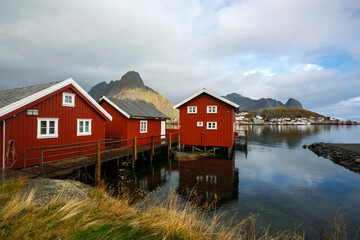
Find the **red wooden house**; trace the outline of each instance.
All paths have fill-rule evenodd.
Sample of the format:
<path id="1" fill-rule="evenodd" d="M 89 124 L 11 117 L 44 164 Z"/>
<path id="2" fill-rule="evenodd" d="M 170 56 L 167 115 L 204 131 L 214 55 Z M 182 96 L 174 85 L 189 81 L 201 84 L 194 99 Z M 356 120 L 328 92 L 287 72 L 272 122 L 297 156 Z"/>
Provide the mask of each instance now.
<path id="1" fill-rule="evenodd" d="M 113 122 L 106 122 L 106 137 L 110 137 L 126 139 L 131 139 L 135 137 L 140 138 L 155 136 L 159 136 L 154 140 L 160 140 L 160 135 L 165 135 L 166 120 L 168 117 L 158 110 L 152 104 L 143 101 L 126 99 L 120 99 L 104 96 L 99 99 L 99 104 L 108 112 L 113 116 Z M 139 139 L 137 143 L 142 144 L 150 142 L 152 139 Z M 124 141 L 123 146 L 131 145 L 132 143 Z"/>
<path id="2" fill-rule="evenodd" d="M 9 167 L 14 169 L 23 167 L 23 148 L 30 148 L 68 144 L 80 142 L 96 140 L 105 138 L 105 121 L 111 121 L 112 116 L 108 113 L 83 89 L 72 79 L 68 79 L 63 81 L 0 91 L 0 145 L 2 160 L 0 164 L 1 168 Z M 25 163 L 27 166 L 39 164 L 39 159 Z"/>
<path id="3" fill-rule="evenodd" d="M 182 145 L 199 146 L 224 147 L 232 147 L 234 142 L 235 134 L 234 124 L 235 122 L 235 111 L 237 111 L 239 106 L 236 104 L 207 90 L 203 89 L 185 100 L 174 106 L 175 109 L 179 109 L 179 113 L 181 142 Z"/>

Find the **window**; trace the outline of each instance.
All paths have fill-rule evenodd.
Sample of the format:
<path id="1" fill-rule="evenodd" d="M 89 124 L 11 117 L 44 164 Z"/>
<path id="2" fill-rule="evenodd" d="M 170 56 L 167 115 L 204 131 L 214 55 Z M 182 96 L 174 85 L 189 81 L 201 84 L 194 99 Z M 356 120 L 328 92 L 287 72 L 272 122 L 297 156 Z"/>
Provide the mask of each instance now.
<path id="1" fill-rule="evenodd" d="M 207 113 L 217 113 L 217 106 L 215 105 L 213 106 L 207 106 Z"/>
<path id="2" fill-rule="evenodd" d="M 206 175 L 206 181 L 207 183 L 211 183 L 216 184 L 217 182 L 217 176 L 215 175 Z"/>
<path id="3" fill-rule="evenodd" d="M 38 131 L 37 138 L 57 138 L 58 136 L 58 118 L 38 118 Z"/>
<path id="4" fill-rule="evenodd" d="M 91 124 L 92 120 L 90 119 L 77 119 L 77 136 L 81 136 L 90 135 L 92 134 L 91 129 Z"/>
<path id="5" fill-rule="evenodd" d="M 202 121 L 198 121 L 197 124 L 198 127 L 203 127 L 203 122 Z"/>
<path id="6" fill-rule="evenodd" d="M 140 133 L 147 133 L 147 121 L 140 121 Z"/>
<path id="7" fill-rule="evenodd" d="M 207 122 L 207 129 L 214 130 L 218 129 L 217 128 L 217 122 Z"/>
<path id="8" fill-rule="evenodd" d="M 63 95 L 63 101 L 62 105 L 64 106 L 68 106 L 73 107 L 75 106 L 75 94 L 69 93 L 64 92 Z"/>
<path id="9" fill-rule="evenodd" d="M 188 106 L 187 109 L 187 113 L 193 114 L 197 113 L 197 106 Z"/>

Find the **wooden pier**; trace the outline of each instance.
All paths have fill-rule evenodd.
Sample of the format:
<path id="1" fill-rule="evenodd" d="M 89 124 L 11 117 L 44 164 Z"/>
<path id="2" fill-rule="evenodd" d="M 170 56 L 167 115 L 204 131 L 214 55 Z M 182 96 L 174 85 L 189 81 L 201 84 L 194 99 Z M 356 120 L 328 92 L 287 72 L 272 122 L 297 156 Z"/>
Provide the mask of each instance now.
<path id="1" fill-rule="evenodd" d="M 164 148 L 169 152 L 175 145 L 180 151 L 180 133 L 171 133 L 163 135 L 142 138 L 124 139 L 108 139 L 95 141 L 70 144 L 37 148 L 32 148 L 24 149 L 24 154 L 23 158 L 24 164 L 24 168 L 15 170 L 7 169 L 0 171 L 0 183 L 15 179 L 24 179 L 38 177 L 51 177 L 63 173 L 93 165 L 96 165 L 95 175 L 98 182 L 100 179 L 100 167 L 101 163 L 120 159 L 127 156 L 132 163 L 132 167 L 134 167 L 138 154 L 148 152 L 150 162 L 155 154 L 155 149 Z M 27 164 L 32 161 L 39 162 L 38 165 L 27 167 Z"/>

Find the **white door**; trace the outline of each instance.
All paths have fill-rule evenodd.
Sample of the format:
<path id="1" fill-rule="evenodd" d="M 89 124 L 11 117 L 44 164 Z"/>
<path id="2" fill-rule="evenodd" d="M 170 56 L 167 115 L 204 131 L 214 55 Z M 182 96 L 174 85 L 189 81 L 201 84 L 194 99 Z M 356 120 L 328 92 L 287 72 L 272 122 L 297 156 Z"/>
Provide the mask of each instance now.
<path id="1" fill-rule="evenodd" d="M 166 137 L 165 135 L 166 133 L 166 122 L 165 121 L 161 121 L 161 134 L 162 136 L 161 137 L 162 139 Z"/>

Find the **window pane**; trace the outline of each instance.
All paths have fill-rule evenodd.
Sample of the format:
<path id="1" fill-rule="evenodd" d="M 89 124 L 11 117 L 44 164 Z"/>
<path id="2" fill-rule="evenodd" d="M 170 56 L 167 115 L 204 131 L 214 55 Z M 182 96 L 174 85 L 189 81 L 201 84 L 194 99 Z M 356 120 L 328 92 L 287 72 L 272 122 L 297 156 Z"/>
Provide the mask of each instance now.
<path id="1" fill-rule="evenodd" d="M 89 132 L 89 121 L 85 121 L 85 132 Z"/>
<path id="2" fill-rule="evenodd" d="M 44 121 L 41 121 L 41 128 L 46 128 L 46 123 L 48 122 Z"/>
<path id="3" fill-rule="evenodd" d="M 40 130 L 40 134 L 43 135 L 47 134 L 46 133 L 46 128 L 41 128 Z"/>
<path id="4" fill-rule="evenodd" d="M 79 123 L 79 132 L 82 133 L 83 131 L 83 127 L 84 123 L 85 122 L 81 121 Z"/>

